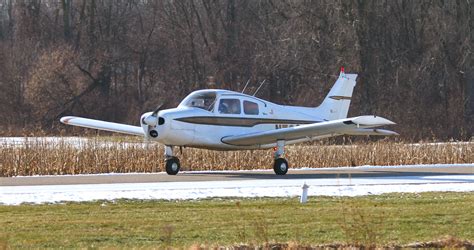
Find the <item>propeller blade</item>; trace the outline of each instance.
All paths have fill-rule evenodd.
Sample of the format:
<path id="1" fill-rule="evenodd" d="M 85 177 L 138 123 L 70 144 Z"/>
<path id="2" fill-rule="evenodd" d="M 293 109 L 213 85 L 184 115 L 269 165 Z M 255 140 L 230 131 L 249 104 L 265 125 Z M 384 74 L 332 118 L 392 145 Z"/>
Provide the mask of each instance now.
<path id="1" fill-rule="evenodd" d="M 158 119 L 157 115 L 159 111 L 160 111 L 164 104 L 165 103 L 160 103 L 151 114 L 145 117 L 142 117 L 142 119 L 143 123 L 149 126 L 156 126 L 157 122 L 158 124 Z"/>
<path id="2" fill-rule="evenodd" d="M 157 114 L 164 104 L 165 103 L 160 103 L 157 107 L 152 113 L 151 115 L 154 116 L 158 115 Z"/>

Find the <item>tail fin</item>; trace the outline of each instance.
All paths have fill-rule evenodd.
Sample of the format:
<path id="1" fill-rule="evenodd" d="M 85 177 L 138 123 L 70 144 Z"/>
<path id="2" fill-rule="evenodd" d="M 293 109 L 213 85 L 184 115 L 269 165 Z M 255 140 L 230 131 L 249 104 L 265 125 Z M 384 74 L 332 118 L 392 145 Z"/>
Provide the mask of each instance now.
<path id="1" fill-rule="evenodd" d="M 339 77 L 330 91 L 321 104 L 321 105 L 316 108 L 316 111 L 320 117 L 326 120 L 333 120 L 347 118 L 349 108 L 352 96 L 353 90 L 356 84 L 357 74 L 345 74 L 342 67 Z"/>

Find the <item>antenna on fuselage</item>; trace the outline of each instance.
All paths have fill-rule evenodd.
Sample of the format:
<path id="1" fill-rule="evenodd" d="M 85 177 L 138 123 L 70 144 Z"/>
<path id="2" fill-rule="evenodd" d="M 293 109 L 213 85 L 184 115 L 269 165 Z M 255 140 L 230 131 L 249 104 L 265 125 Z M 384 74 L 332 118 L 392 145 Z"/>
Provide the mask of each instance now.
<path id="1" fill-rule="evenodd" d="M 250 78 L 249 78 L 243 89 L 241 93 L 245 93 L 244 92 L 246 89 L 250 81 Z"/>
<path id="2" fill-rule="evenodd" d="M 261 83 L 260 85 L 252 96 L 255 96 L 260 89 L 266 81 L 266 79 L 264 79 Z"/>

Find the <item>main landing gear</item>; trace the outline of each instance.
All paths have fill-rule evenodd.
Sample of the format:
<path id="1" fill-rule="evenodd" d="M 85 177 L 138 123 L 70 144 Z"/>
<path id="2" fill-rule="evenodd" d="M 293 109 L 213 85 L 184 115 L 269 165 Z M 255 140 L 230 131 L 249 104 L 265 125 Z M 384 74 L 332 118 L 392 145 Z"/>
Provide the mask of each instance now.
<path id="1" fill-rule="evenodd" d="M 288 171 L 289 165 L 286 159 L 282 158 L 284 151 L 285 141 L 279 140 L 277 142 L 277 146 L 274 155 L 274 161 L 273 168 L 276 175 L 285 175 Z M 166 160 L 165 169 L 168 175 L 175 175 L 179 173 L 180 167 L 180 162 L 178 158 L 174 156 L 173 151 L 173 146 L 165 146 L 165 156 Z"/>
<path id="2" fill-rule="evenodd" d="M 281 157 L 284 153 L 284 149 L 285 141 L 281 140 L 279 140 L 278 142 L 277 140 L 277 145 L 274 156 L 274 163 L 273 167 L 275 174 L 280 175 L 284 175 L 287 173 L 289 166 L 288 162 L 283 158 Z"/>
<path id="3" fill-rule="evenodd" d="M 170 146 L 165 146 L 165 156 L 166 160 L 165 169 L 168 175 L 175 175 L 179 172 L 180 168 L 180 162 L 178 158 L 173 155 L 173 148 Z"/>

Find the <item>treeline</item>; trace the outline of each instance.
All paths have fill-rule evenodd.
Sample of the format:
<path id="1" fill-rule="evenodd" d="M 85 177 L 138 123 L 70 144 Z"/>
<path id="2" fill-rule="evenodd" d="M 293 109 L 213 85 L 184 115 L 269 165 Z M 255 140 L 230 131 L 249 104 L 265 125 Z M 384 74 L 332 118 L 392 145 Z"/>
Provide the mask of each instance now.
<path id="1" fill-rule="evenodd" d="M 57 119 L 64 115 L 79 115 L 113 121 L 138 124 L 139 115 L 164 101 L 168 107 L 174 106 L 191 91 L 202 88 L 212 87 L 241 90 L 247 81 L 251 82 L 250 94 L 265 78 L 267 84 L 259 91 L 258 96 L 278 103 L 311 106 L 317 106 L 334 82 L 341 66 L 345 66 L 347 72 L 357 72 L 359 76 L 350 115 L 377 114 L 397 122 L 395 129 L 408 139 L 439 138 L 467 139 L 474 133 L 474 67 L 473 57 L 474 3 L 469 0 L 447 1 L 410 1 L 396 0 L 322 1 L 268 0 L 250 1 L 228 0 L 163 1 L 127 0 L 102 1 L 92 0 L 0 0 L 0 124 L 3 134 L 42 129 L 54 133 L 63 128 Z"/>

